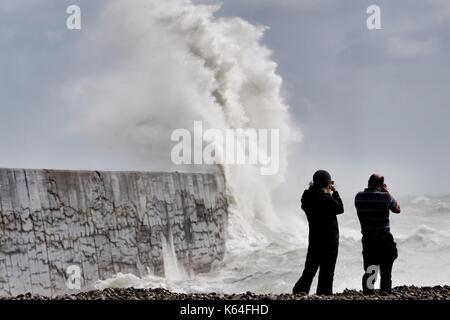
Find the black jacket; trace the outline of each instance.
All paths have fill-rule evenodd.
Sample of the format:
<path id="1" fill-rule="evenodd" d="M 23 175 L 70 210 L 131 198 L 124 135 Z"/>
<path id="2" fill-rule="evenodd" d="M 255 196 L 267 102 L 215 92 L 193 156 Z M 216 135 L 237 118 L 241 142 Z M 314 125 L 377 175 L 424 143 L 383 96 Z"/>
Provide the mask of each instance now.
<path id="1" fill-rule="evenodd" d="M 301 201 L 302 205 L 302 208 L 305 212 L 308 220 L 310 232 L 309 233 L 309 237 L 310 241 L 329 242 L 339 242 L 339 230 L 337 218 L 336 216 L 344 212 L 343 204 L 338 192 L 334 192 L 333 195 L 327 194 L 323 190 L 312 186 L 308 189 L 304 191 Z"/>

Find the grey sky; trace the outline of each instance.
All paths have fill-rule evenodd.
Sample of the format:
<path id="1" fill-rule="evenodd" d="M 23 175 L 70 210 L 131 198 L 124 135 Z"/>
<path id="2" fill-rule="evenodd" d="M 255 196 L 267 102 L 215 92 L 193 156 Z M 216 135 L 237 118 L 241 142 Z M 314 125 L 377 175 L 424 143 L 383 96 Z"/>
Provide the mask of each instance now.
<path id="1" fill-rule="evenodd" d="M 398 192 L 404 194 L 450 193 L 450 127 L 448 123 L 450 116 L 450 2 L 442 0 L 375 1 L 327 0 L 304 1 L 226 0 L 219 14 L 226 16 L 239 16 L 253 23 L 269 26 L 264 41 L 273 51 L 284 81 L 284 91 L 293 116 L 303 132 L 304 138 L 290 164 L 293 172 L 288 176 L 302 188 L 316 168 L 325 168 L 330 170 L 345 191 L 352 193 L 366 183 L 368 175 L 374 171 L 380 171 Z M 0 9 L 0 167 L 40 167 L 108 169 L 129 169 L 126 156 L 120 154 L 111 159 L 111 153 L 99 152 L 96 146 L 66 132 L 65 127 L 71 116 L 55 91 L 60 82 L 75 73 L 94 72 L 103 65 L 92 65 L 89 60 L 74 66 L 72 57 L 77 54 L 76 39 L 82 35 L 65 29 L 65 8 L 75 1 L 22 1 L 3 0 Z M 87 32 L 106 1 L 76 1 L 83 9 L 83 32 Z M 369 31 L 366 27 L 366 9 L 369 4 L 379 4 L 382 11 L 382 31 Z"/>
<path id="2" fill-rule="evenodd" d="M 402 194 L 439 193 L 449 193 L 450 132 L 448 121 L 450 117 L 450 2 L 435 1 L 241 1 L 226 1 L 221 12 L 225 15 L 239 15 L 252 22 L 270 26 L 264 41 L 274 52 L 274 58 L 279 64 L 279 72 L 283 76 L 287 97 L 292 113 L 304 132 L 304 137 L 296 163 L 289 163 L 302 169 L 291 168 L 298 173 L 294 177 L 303 183 L 311 176 L 315 169 L 321 167 L 330 169 L 344 188 L 352 193 L 366 183 L 369 173 L 379 171 L 385 175 L 395 191 Z M 366 28 L 366 8 L 371 4 L 379 4 L 382 12 L 382 30 L 370 31 Z"/>

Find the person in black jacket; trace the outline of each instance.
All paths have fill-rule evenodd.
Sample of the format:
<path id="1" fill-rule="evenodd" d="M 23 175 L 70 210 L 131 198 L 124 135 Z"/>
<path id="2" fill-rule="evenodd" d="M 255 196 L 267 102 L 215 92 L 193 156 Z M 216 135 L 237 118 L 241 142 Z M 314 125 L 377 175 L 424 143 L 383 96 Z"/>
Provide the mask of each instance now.
<path id="1" fill-rule="evenodd" d="M 318 170 L 313 177 L 313 182 L 308 189 L 304 191 L 301 201 L 303 210 L 305 211 L 309 225 L 309 244 L 304 269 L 302 275 L 293 288 L 293 294 L 304 293 L 308 294 L 314 277 L 320 267 L 317 290 L 316 294 L 327 295 L 332 295 L 334 272 L 338 253 L 339 237 L 339 231 L 337 215 L 342 214 L 344 210 L 342 201 L 328 172 L 323 170 Z"/>

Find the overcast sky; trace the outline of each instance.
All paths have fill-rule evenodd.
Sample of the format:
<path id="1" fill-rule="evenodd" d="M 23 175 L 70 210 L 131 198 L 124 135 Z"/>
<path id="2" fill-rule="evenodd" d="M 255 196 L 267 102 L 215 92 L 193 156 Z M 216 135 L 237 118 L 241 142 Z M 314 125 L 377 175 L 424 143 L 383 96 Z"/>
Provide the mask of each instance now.
<path id="1" fill-rule="evenodd" d="M 253 23 L 269 26 L 263 41 L 272 51 L 284 81 L 284 93 L 292 115 L 303 132 L 303 141 L 297 145 L 296 156 L 290 164 L 292 169 L 291 179 L 297 179 L 301 189 L 316 168 L 327 168 L 349 193 L 363 187 L 370 173 L 380 171 L 400 194 L 450 193 L 450 53 L 450 1 L 440 0 L 369 1 L 339 0 L 225 0 L 219 14 L 225 16 L 239 16 Z M 83 32 L 89 32 L 90 21 L 94 21 L 106 1 L 73 1 L 1 0 L 0 12 L 0 167 L 115 169 L 128 169 L 125 155 L 119 155 L 112 161 L 109 154 L 103 154 L 92 144 L 66 133 L 64 129 L 70 115 L 61 104 L 55 89 L 62 79 L 67 79 L 67 73 L 95 72 L 101 65 L 84 64 L 73 66 L 74 44 L 81 35 L 65 29 L 65 9 L 69 4 L 78 3 L 83 9 Z M 366 9 L 371 3 L 381 6 L 382 30 L 369 31 L 366 27 Z M 196 1 L 210 4 L 216 1 Z"/>

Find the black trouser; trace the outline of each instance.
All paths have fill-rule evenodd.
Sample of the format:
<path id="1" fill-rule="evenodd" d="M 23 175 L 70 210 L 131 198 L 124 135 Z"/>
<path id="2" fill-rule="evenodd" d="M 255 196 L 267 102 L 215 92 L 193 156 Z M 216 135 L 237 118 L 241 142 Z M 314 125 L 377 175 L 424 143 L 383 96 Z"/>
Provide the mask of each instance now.
<path id="1" fill-rule="evenodd" d="M 379 271 L 381 277 L 380 284 L 380 290 L 384 292 L 390 292 L 392 287 L 391 275 L 392 273 L 393 261 L 380 262 L 376 261 L 371 261 L 364 258 L 364 267 L 365 273 L 363 276 L 362 280 L 363 294 L 374 294 L 374 285 L 378 271 Z"/>
<path id="2" fill-rule="evenodd" d="M 362 240 L 363 246 L 363 264 L 365 273 L 362 278 L 363 294 L 372 294 L 374 291 L 374 285 L 378 271 L 379 271 L 381 277 L 380 284 L 380 290 L 384 292 L 390 292 L 392 288 L 392 282 L 391 278 L 393 263 L 398 255 L 396 245 L 391 234 L 381 236 L 371 237 L 364 236 Z"/>
<path id="3" fill-rule="evenodd" d="M 338 254 L 338 241 L 326 242 L 310 240 L 305 265 L 302 275 L 293 288 L 293 294 L 302 293 L 309 293 L 312 282 L 318 269 L 320 268 L 317 289 L 317 294 L 331 295 L 333 292 L 333 282 L 335 266 Z"/>

